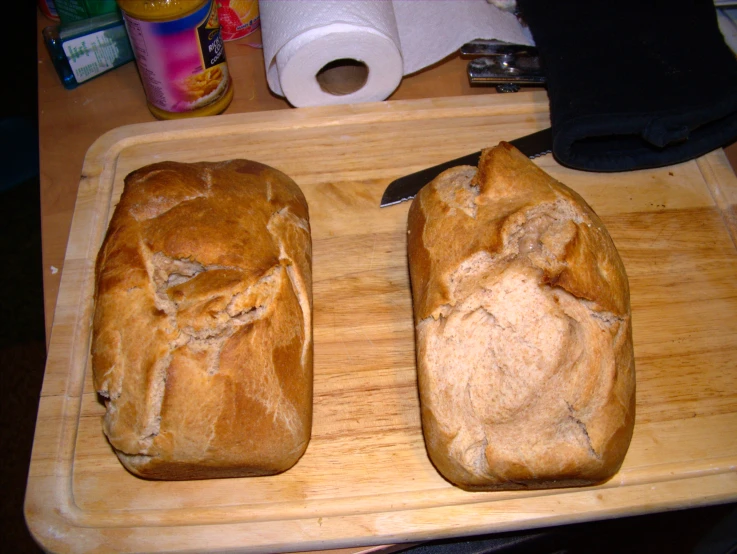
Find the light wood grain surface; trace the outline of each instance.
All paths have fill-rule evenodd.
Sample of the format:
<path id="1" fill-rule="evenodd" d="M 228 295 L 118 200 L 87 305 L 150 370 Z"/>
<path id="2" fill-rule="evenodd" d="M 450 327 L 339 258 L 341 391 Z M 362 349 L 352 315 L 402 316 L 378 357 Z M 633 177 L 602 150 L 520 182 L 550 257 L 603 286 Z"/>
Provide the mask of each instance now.
<path id="1" fill-rule="evenodd" d="M 637 418 L 633 442 L 621 472 L 601 486 L 567 490 L 467 493 L 442 480 L 427 458 L 420 428 L 411 309 L 405 250 L 407 203 L 379 210 L 380 197 L 389 180 L 443 158 L 449 158 L 547 126 L 547 97 L 541 92 L 494 96 L 417 100 L 338 107 L 263 112 L 197 120 L 128 126 L 104 135 L 89 149 L 82 173 L 52 333 L 30 473 L 26 512 L 33 534 L 48 548 L 57 551 L 209 551 L 279 552 L 407 542 L 550 525 L 737 500 L 737 179 L 722 151 L 669 168 L 607 175 L 579 172 L 558 166 L 549 155 L 536 163 L 583 195 L 603 219 L 621 254 L 630 277 L 637 376 Z M 277 167 L 296 179 L 308 199 L 313 234 L 314 268 L 315 405 L 313 437 L 305 455 L 293 469 L 274 477 L 188 482 L 148 482 L 132 476 L 122 468 L 102 434 L 100 418 L 104 410 L 92 387 L 88 361 L 93 262 L 127 172 L 158 160 L 220 160 L 245 156 Z"/>

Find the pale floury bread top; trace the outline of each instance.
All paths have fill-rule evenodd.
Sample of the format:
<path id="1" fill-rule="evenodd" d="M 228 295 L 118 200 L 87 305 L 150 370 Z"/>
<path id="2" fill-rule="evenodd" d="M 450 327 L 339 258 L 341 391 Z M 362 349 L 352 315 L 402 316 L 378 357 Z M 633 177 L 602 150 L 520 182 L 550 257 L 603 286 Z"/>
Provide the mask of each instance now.
<path id="1" fill-rule="evenodd" d="M 634 423 L 635 381 L 628 283 L 622 260 L 600 219 L 580 196 L 545 173 L 512 146 L 503 143 L 483 154 L 478 168 L 461 167 L 448 170 L 420 191 L 410 208 L 408 248 L 416 329 L 418 370 L 424 435 L 431 460 L 448 480 L 468 490 L 582 485 L 606 480 L 619 469 L 628 447 Z"/>
<path id="2" fill-rule="evenodd" d="M 285 174 L 264 165 L 242 159 L 219 163 L 163 163 L 151 165 L 130 174 L 97 259 L 92 354 L 94 382 L 107 407 L 103 428 L 124 466 L 140 476 L 163 479 L 184 479 L 272 474 L 289 468 L 302 455 L 309 441 L 312 415 L 311 244 L 307 205 L 301 190 Z"/>

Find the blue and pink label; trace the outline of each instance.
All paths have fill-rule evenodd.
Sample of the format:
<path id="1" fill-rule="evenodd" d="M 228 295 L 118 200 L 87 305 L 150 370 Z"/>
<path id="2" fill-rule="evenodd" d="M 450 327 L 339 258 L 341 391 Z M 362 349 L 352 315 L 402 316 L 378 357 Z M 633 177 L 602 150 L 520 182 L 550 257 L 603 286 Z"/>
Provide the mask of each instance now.
<path id="1" fill-rule="evenodd" d="M 214 3 L 210 1 L 192 14 L 172 21 L 158 22 L 142 21 L 124 14 L 126 25 L 148 100 L 153 105 L 168 112 L 186 112 L 207 106 L 223 97 L 230 86 L 230 81 L 217 13 Z"/>

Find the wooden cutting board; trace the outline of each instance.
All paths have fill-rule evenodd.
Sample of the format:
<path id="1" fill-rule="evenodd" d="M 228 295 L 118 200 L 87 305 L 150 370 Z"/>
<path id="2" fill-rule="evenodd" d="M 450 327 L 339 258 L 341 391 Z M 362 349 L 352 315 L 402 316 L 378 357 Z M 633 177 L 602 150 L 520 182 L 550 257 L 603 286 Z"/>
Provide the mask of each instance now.
<path id="1" fill-rule="evenodd" d="M 637 376 L 637 421 L 632 444 L 620 473 L 602 486 L 564 490 L 468 493 L 446 483 L 429 463 L 421 434 L 406 253 L 406 219 L 409 203 L 380 210 L 379 201 L 384 188 L 395 177 L 547 126 L 547 98 L 543 92 L 411 101 L 257 113 L 129 126 L 104 135 L 88 150 L 64 265 L 38 418 L 25 509 L 32 534 L 49 550 L 62 552 L 203 551 L 279 552 L 401 542 L 527 528 L 737 500 L 737 181 L 722 151 L 674 167 L 617 174 L 584 173 L 560 167 L 549 155 L 535 162 L 584 196 L 605 222 L 624 260 L 631 284 Z M 100 430 L 103 408 L 92 387 L 89 359 L 94 260 L 127 172 L 156 161 L 225 160 L 241 156 L 275 166 L 295 178 L 308 199 L 313 233 L 315 370 L 313 438 L 305 455 L 293 469 L 273 477 L 189 482 L 149 482 L 130 475 L 120 465 Z"/>

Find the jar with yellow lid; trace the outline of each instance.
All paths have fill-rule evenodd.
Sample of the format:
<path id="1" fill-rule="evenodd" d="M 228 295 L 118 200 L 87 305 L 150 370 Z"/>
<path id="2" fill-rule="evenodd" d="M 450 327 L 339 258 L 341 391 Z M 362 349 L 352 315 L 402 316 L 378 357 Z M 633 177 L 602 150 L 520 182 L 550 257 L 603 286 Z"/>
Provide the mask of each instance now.
<path id="1" fill-rule="evenodd" d="M 149 108 L 156 118 L 165 119 L 215 115 L 223 112 L 231 102 L 233 95 L 232 80 L 228 70 L 216 6 L 213 0 L 117 0 L 122 12 L 146 94 Z"/>

